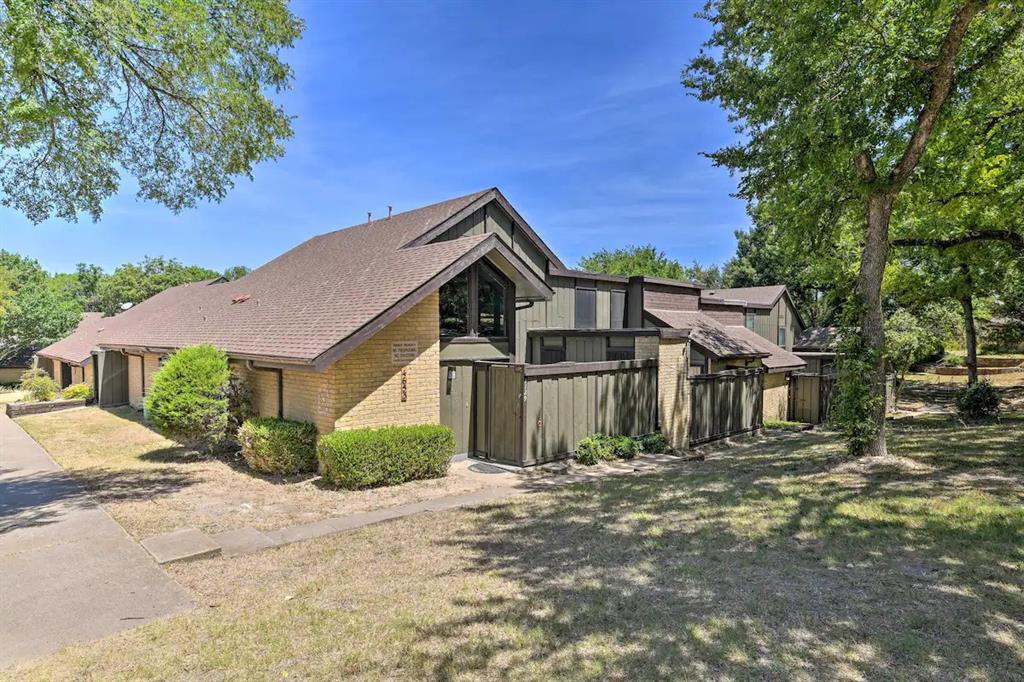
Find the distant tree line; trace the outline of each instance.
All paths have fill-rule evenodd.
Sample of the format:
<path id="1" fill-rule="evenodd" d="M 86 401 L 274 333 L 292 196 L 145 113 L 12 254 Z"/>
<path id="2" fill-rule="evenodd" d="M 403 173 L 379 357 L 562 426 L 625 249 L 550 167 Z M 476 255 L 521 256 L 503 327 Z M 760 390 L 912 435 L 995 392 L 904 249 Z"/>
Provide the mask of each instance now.
<path id="1" fill-rule="evenodd" d="M 196 265 L 185 265 L 173 258 L 147 257 L 137 263 L 125 263 L 107 274 L 99 265 L 79 263 L 73 273 L 47 273 L 36 260 L 0 249 L 0 361 L 23 350 L 41 348 L 65 336 L 77 326 L 83 312 L 100 312 L 113 316 L 126 306 L 136 304 L 168 288 L 186 283 L 221 277 L 237 279 L 250 271 L 246 266 L 234 266 L 221 273 Z"/>

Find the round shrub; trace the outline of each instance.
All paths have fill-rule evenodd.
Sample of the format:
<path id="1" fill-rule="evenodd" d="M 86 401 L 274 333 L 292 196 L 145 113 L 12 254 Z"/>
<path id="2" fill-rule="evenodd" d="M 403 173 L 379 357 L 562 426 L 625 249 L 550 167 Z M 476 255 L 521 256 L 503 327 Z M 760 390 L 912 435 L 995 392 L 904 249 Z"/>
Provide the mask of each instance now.
<path id="1" fill-rule="evenodd" d="M 575 450 L 575 460 L 581 464 L 586 465 L 594 465 L 601 461 L 606 461 L 614 459 L 615 453 L 613 445 L 609 438 L 602 434 L 593 434 L 584 438 L 577 443 Z"/>
<path id="2" fill-rule="evenodd" d="M 59 386 L 56 381 L 52 378 L 42 369 L 37 367 L 25 371 L 21 376 L 21 381 L 18 388 L 26 393 L 29 401 L 50 401 L 56 398 L 60 390 Z"/>
<path id="3" fill-rule="evenodd" d="M 228 402 L 225 394 L 230 378 L 226 353 L 210 345 L 199 345 L 181 349 L 171 355 L 154 376 L 151 390 L 145 401 L 146 411 L 159 432 L 187 447 L 208 449 L 221 442 L 225 437 L 228 424 Z"/>
<path id="4" fill-rule="evenodd" d="M 92 398 L 92 389 L 87 383 L 78 383 L 67 386 L 62 392 L 62 397 L 65 399 L 83 399 L 88 400 Z"/>
<path id="5" fill-rule="evenodd" d="M 609 439 L 614 456 L 621 459 L 633 459 L 640 451 L 640 447 L 638 441 L 630 436 L 621 435 L 610 437 Z"/>
<path id="6" fill-rule="evenodd" d="M 455 450 L 454 432 L 449 427 L 438 425 L 415 425 L 357 429 L 333 432 L 320 437 L 316 450 L 321 475 L 328 481 L 342 488 L 355 489 L 399 484 L 406 481 L 441 477 L 445 475 Z"/>
<path id="7" fill-rule="evenodd" d="M 260 472 L 279 475 L 313 471 L 317 468 L 316 448 L 317 430 L 313 424 L 274 418 L 252 418 L 244 421 L 238 431 L 238 439 L 241 446 L 241 454 L 251 468 Z"/>
<path id="8" fill-rule="evenodd" d="M 965 386 L 958 394 L 956 400 L 957 411 L 962 418 L 968 420 L 982 419 L 996 416 L 999 411 L 1001 398 L 997 389 L 988 381 L 982 380 L 973 385 Z"/>
<path id="9" fill-rule="evenodd" d="M 672 448 L 667 439 L 661 432 L 653 432 L 640 436 L 637 440 L 641 452 L 653 454 L 668 454 L 672 452 Z"/>

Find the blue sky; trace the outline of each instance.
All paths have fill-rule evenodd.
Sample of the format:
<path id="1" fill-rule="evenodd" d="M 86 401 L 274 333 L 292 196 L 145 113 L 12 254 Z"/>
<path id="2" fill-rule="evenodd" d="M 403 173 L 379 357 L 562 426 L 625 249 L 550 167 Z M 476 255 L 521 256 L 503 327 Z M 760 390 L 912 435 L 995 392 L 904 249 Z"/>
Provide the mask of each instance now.
<path id="1" fill-rule="evenodd" d="M 698 102 L 679 84 L 680 71 L 710 32 L 707 23 L 693 18 L 699 2 L 605 2 L 296 2 L 292 9 L 306 20 L 306 33 L 287 58 L 295 70 L 294 88 L 280 97 L 287 111 L 297 117 L 284 159 L 258 166 L 251 182 L 243 177 L 225 201 L 174 214 L 160 205 L 137 200 L 130 181 L 106 204 L 100 223 L 51 221 L 35 227 L 15 212 L 0 207 L 1 247 L 37 258 L 48 271 L 67 271 L 83 260 L 108 268 L 149 255 L 162 255 L 220 270 L 233 264 L 259 265 L 313 235 L 364 221 L 368 210 L 383 216 L 389 203 L 400 211 L 496 185 L 568 265 L 594 250 L 650 241 L 681 261 L 722 262 L 734 251 L 733 229 L 748 225 L 742 202 L 730 196 L 736 182 L 700 155 L 732 139 L 732 129 L 717 106 Z"/>

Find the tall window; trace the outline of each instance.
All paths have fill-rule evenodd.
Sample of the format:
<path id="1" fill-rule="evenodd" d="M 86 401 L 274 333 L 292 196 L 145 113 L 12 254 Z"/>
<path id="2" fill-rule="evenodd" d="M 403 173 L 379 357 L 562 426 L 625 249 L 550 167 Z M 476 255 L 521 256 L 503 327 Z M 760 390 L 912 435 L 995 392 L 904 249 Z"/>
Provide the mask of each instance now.
<path id="1" fill-rule="evenodd" d="M 506 336 L 506 287 L 502 280 L 489 268 L 481 265 L 478 269 L 478 318 L 477 331 L 478 335 L 486 337 L 501 337 Z"/>
<path id="2" fill-rule="evenodd" d="M 786 345 L 786 328 L 778 328 L 778 338 L 777 345 L 784 348 Z"/>
<path id="3" fill-rule="evenodd" d="M 575 328 L 580 329 L 593 329 L 597 327 L 596 313 L 597 295 L 596 289 L 589 289 L 577 288 L 575 291 Z"/>
<path id="4" fill-rule="evenodd" d="M 755 326 L 755 313 L 749 311 L 745 313 L 745 328 L 753 330 Z"/>
<path id="5" fill-rule="evenodd" d="M 468 335 L 469 270 L 465 270 L 440 288 L 440 332 L 441 336 L 455 337 Z"/>
<path id="6" fill-rule="evenodd" d="M 610 328 L 615 329 L 620 329 L 626 327 L 626 291 L 622 290 L 610 290 Z"/>

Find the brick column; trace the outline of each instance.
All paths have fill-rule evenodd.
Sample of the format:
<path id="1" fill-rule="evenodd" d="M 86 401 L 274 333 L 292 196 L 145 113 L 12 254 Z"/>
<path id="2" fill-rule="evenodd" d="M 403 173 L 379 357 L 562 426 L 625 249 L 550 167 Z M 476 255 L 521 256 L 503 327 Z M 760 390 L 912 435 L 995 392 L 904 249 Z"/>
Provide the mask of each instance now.
<path id="1" fill-rule="evenodd" d="M 688 340 L 684 338 L 669 338 L 661 337 L 658 349 L 658 403 L 660 430 L 674 449 L 683 450 L 687 448 L 690 419 L 690 389 L 687 375 L 688 369 Z"/>

